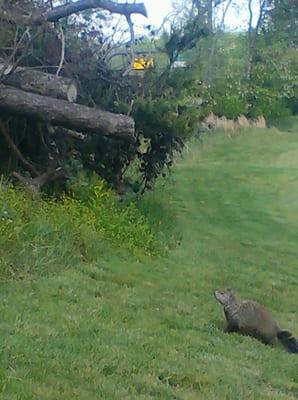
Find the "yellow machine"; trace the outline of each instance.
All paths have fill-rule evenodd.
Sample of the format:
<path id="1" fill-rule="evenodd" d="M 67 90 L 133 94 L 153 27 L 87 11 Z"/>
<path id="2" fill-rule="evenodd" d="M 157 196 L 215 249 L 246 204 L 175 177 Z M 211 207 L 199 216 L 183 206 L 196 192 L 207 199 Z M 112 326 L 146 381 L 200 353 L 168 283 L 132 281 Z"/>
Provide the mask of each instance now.
<path id="1" fill-rule="evenodd" d="M 143 70 L 151 68 L 155 67 L 154 66 L 154 58 L 151 56 L 146 56 L 142 55 L 144 56 L 139 56 L 134 58 L 133 69 L 136 70 Z"/>

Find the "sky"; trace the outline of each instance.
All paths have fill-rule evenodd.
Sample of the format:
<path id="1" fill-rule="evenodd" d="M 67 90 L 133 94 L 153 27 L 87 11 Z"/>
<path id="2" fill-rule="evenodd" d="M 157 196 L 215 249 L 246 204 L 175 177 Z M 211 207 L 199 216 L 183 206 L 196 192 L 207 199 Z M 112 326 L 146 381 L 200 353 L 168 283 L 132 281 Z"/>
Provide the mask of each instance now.
<path id="1" fill-rule="evenodd" d="M 146 6 L 148 13 L 148 21 L 154 24 L 155 25 L 160 26 L 165 16 L 169 14 L 170 13 L 172 9 L 171 4 L 172 4 L 172 0 L 143 0 Z"/>
<path id="2" fill-rule="evenodd" d="M 164 18 L 171 12 L 172 8 L 172 0 L 143 0 L 146 6 L 148 13 L 148 19 L 141 17 L 133 17 L 137 18 L 136 23 L 139 24 L 152 24 L 158 27 L 160 26 Z M 228 11 L 226 16 L 225 23 L 226 27 L 230 30 L 235 30 L 244 29 L 247 27 L 248 19 L 247 0 L 233 0 L 234 5 L 230 7 Z M 254 0 L 254 9 L 257 10 L 257 6 L 258 0 Z"/>

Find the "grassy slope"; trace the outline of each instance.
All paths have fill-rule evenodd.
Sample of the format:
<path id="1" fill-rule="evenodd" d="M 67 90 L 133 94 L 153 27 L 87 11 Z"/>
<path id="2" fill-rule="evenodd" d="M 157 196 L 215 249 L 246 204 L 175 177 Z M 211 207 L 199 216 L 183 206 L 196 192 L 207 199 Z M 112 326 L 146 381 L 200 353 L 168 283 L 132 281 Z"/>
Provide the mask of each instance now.
<path id="1" fill-rule="evenodd" d="M 215 287 L 231 286 L 244 296 L 255 299 L 271 308 L 283 327 L 290 329 L 298 335 L 297 304 L 298 260 L 298 136 L 294 133 L 252 132 L 230 140 L 219 134 L 200 143 L 191 143 L 184 159 L 177 166 L 170 182 L 143 200 L 143 210 L 157 220 L 164 210 L 168 225 L 173 224 L 182 237 L 181 244 L 165 259 L 138 261 L 125 254 L 103 250 L 102 259 L 96 264 L 67 265 L 58 273 L 15 282 L 1 282 L 0 301 L 1 356 L 0 369 L 0 400 L 52 399 L 229 399 L 295 399 L 298 395 L 298 357 L 287 353 L 281 348 L 269 348 L 250 338 L 223 332 L 224 320 L 222 311 L 213 298 L 212 292 Z"/>

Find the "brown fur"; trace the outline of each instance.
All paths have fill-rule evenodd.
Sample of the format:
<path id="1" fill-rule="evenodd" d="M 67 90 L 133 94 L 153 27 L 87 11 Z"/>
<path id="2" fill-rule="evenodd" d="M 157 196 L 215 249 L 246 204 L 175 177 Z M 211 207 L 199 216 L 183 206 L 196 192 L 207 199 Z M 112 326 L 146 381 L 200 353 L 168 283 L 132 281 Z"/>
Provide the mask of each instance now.
<path id="1" fill-rule="evenodd" d="M 228 289 L 223 291 L 216 290 L 214 294 L 218 302 L 223 305 L 227 323 L 227 328 L 228 332 L 237 332 L 254 337 L 266 344 L 274 345 L 279 339 L 289 351 L 294 353 L 298 353 L 298 342 L 289 332 L 281 330 L 270 312 L 261 305 L 253 301 L 237 299 L 232 290 Z"/>

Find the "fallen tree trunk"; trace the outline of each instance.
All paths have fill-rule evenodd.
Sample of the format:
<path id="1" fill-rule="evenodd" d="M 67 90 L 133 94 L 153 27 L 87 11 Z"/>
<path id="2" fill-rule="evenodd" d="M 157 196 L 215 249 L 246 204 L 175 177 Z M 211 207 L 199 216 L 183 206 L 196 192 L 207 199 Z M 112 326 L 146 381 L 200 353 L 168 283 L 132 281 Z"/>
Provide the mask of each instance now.
<path id="1" fill-rule="evenodd" d="M 88 132 L 99 133 L 105 135 L 115 135 L 134 139 L 135 128 L 135 124 L 132 118 L 125 115 L 112 113 L 95 108 L 91 108 L 81 105 L 68 102 L 64 100 L 57 99 L 23 91 L 6 85 L 0 84 L 0 108 L 10 113 L 15 114 L 33 117 L 39 120 L 49 122 L 53 125 L 58 125 L 84 132 Z"/>
<path id="2" fill-rule="evenodd" d="M 77 98 L 77 87 L 75 82 L 70 78 L 58 76 L 33 69 L 18 68 L 10 75 L 8 75 L 11 69 L 8 66 L 6 70 L 8 72 L 4 72 L 3 83 L 26 91 L 57 98 L 67 100 L 70 102 L 75 102 Z"/>

